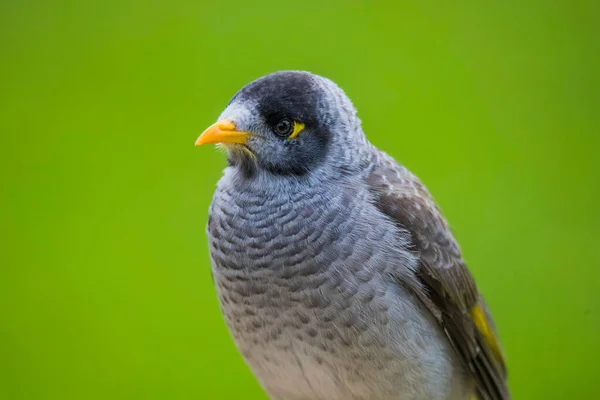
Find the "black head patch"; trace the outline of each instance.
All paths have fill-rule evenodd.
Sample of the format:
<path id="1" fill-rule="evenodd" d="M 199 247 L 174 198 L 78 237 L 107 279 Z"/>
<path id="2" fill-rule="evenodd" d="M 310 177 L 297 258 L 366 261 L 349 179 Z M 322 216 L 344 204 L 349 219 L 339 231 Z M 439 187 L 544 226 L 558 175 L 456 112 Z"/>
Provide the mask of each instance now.
<path id="1" fill-rule="evenodd" d="M 256 109 L 264 121 L 268 126 L 273 127 L 284 118 L 305 124 L 304 130 L 294 139 L 271 138 L 281 143 L 277 148 L 281 151 L 274 151 L 259 158 L 260 163 L 267 169 L 274 173 L 299 175 L 308 172 L 324 159 L 331 139 L 331 133 L 328 127 L 319 118 L 319 104 L 323 104 L 324 93 L 317 83 L 315 76 L 305 72 L 285 71 L 271 74 L 252 82 L 240 90 L 232 99 L 230 104 L 235 101 L 244 102 L 249 101 L 256 104 Z"/>

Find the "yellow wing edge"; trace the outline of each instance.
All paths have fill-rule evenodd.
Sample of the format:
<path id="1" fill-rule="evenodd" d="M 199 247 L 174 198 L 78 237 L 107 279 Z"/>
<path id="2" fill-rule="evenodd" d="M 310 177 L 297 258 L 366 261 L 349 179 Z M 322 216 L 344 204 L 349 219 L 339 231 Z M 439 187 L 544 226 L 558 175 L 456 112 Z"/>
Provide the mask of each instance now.
<path id="1" fill-rule="evenodd" d="M 475 324 L 479 332 L 481 333 L 490 349 L 493 353 L 496 358 L 503 364 L 505 363 L 501 348 L 500 347 L 499 342 L 495 334 L 488 323 L 486 315 L 483 309 L 479 303 L 471 309 L 471 317 Z"/>

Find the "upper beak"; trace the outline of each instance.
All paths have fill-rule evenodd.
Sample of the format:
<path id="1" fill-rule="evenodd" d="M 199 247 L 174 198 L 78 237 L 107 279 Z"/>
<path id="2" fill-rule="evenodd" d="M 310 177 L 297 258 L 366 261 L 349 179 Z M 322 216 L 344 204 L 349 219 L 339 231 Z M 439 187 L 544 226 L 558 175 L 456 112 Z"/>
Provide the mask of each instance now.
<path id="1" fill-rule="evenodd" d="M 231 143 L 246 144 L 246 140 L 250 133 L 236 130 L 236 126 L 231 120 L 224 119 L 212 125 L 203 132 L 195 142 L 195 146 L 218 143 Z"/>

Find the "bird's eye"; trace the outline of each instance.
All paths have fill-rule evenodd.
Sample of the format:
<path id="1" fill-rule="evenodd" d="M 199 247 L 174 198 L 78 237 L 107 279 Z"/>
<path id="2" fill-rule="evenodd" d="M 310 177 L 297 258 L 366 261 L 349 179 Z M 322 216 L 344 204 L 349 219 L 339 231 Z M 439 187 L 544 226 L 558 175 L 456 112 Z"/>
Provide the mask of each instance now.
<path id="1" fill-rule="evenodd" d="M 283 119 L 276 123 L 274 127 L 274 129 L 275 133 L 280 136 L 285 137 L 289 136 L 294 130 L 294 123 L 287 119 Z"/>

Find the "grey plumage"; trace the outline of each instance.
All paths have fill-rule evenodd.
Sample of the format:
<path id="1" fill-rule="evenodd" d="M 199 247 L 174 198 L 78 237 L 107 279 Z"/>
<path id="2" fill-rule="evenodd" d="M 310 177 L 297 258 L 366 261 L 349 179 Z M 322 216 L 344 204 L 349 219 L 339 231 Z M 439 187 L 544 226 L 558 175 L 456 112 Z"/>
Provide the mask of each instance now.
<path id="1" fill-rule="evenodd" d="M 218 184 L 209 213 L 208 232 L 214 279 L 224 316 L 240 352 L 272 400 L 330 400 L 467 399 L 476 393 L 480 399 L 507 399 L 504 365 L 495 342 L 478 329 L 471 312 L 479 307 L 487 313 L 450 230 L 423 185 L 409 171 L 368 143 L 349 98 L 331 81 L 305 72 L 281 72 L 264 77 L 243 88 L 233 99 L 219 119 L 233 122 L 237 131 L 250 132 L 244 143 L 227 143 L 230 164 Z M 282 138 L 272 134 L 274 125 L 283 118 L 303 124 L 297 137 Z"/>

